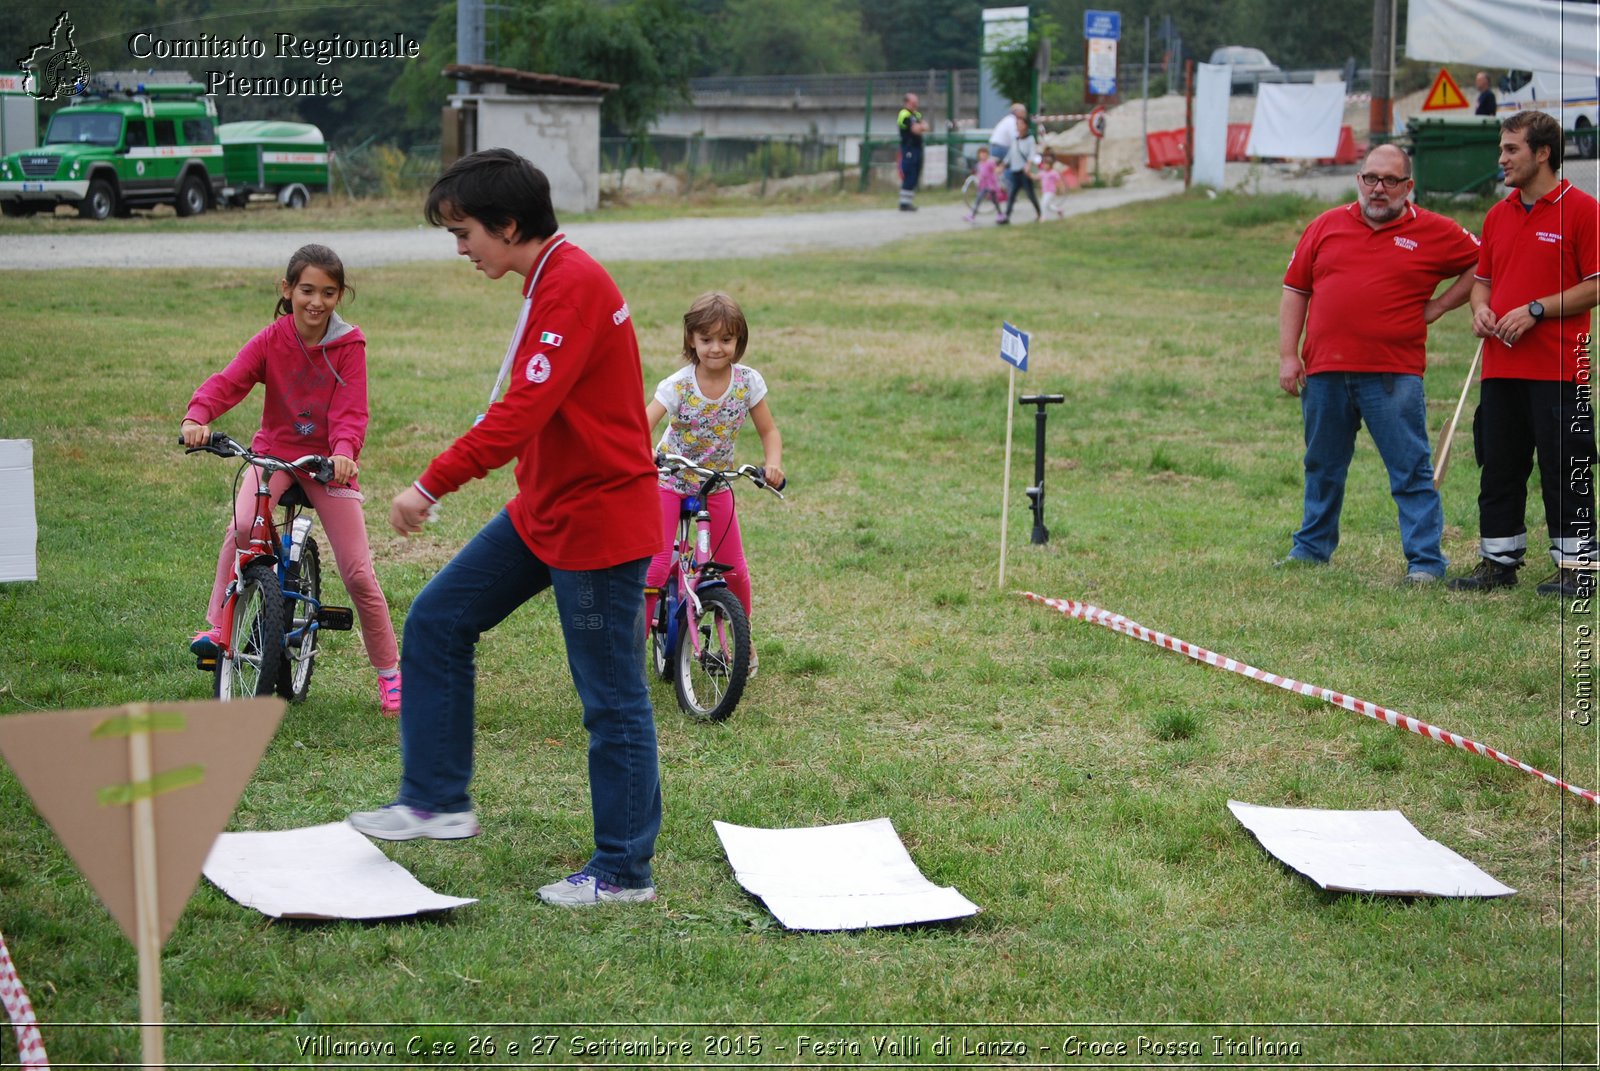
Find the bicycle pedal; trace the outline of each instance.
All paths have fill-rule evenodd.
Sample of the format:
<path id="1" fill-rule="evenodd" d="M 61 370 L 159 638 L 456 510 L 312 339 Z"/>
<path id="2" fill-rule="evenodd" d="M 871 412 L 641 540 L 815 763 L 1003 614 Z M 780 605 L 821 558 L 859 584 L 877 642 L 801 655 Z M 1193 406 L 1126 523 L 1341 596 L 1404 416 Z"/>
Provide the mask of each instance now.
<path id="1" fill-rule="evenodd" d="M 318 628 L 333 631 L 350 631 L 353 627 L 354 620 L 352 608 L 329 606 L 324 605 L 319 608 L 317 614 Z"/>
<path id="2" fill-rule="evenodd" d="M 196 670 L 209 673 L 214 672 L 217 666 L 218 659 L 214 657 L 210 658 L 196 658 Z"/>

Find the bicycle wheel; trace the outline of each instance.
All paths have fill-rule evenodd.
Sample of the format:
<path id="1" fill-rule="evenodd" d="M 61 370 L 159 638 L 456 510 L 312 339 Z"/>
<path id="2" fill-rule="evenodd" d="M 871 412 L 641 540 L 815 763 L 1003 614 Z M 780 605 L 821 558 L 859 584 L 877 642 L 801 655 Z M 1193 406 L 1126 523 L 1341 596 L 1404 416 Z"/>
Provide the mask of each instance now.
<path id="1" fill-rule="evenodd" d="M 285 643 L 276 686 L 277 694 L 293 702 L 303 701 L 308 693 L 321 631 L 312 627 L 320 602 L 321 586 L 319 553 L 315 539 L 307 538 L 302 547 L 300 561 L 290 566 L 286 582 L 304 598 L 283 598 L 285 634 L 304 629 L 300 640 Z"/>
<path id="2" fill-rule="evenodd" d="M 961 199 L 967 210 L 968 214 L 975 214 L 980 200 L 980 194 L 978 188 L 978 181 L 976 175 L 969 175 L 964 182 L 961 191 Z"/>
<path id="3" fill-rule="evenodd" d="M 668 615 L 669 610 L 667 598 L 664 589 L 656 604 L 654 618 L 649 624 L 649 643 L 651 667 L 658 679 L 664 681 L 670 680 L 673 675 L 673 665 L 671 659 L 671 652 L 667 645 L 667 637 L 670 621 Z M 677 583 L 674 576 L 669 582 Z"/>
<path id="4" fill-rule="evenodd" d="M 713 588 L 700 592 L 701 612 L 696 620 L 687 622 L 677 642 L 674 681 L 678 701 L 685 713 L 715 721 L 724 720 L 731 715 L 744 690 L 749 670 L 749 627 L 745 613 L 736 596 L 725 588 Z M 694 636 L 699 638 L 700 651 L 696 654 Z"/>
<path id="5" fill-rule="evenodd" d="M 222 700 L 271 695 L 283 656 L 283 610 L 281 589 L 273 566 L 259 562 L 247 567 L 233 607 L 233 651 L 217 658 L 215 696 Z"/>

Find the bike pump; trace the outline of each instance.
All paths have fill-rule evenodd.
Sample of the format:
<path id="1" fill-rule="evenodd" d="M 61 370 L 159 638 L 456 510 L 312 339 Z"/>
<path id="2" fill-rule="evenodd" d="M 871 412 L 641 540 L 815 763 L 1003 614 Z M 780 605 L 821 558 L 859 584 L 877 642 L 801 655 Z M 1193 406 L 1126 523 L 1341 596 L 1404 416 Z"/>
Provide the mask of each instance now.
<path id="1" fill-rule="evenodd" d="M 1034 520 L 1031 538 L 1032 545 L 1043 545 L 1049 542 L 1049 533 L 1044 523 L 1044 489 L 1045 437 L 1048 405 L 1064 403 L 1064 395 L 1056 394 L 1021 395 L 1018 399 L 1020 405 L 1036 405 L 1035 466 L 1035 476 L 1034 485 L 1027 488 L 1025 492 L 1030 501 Z"/>

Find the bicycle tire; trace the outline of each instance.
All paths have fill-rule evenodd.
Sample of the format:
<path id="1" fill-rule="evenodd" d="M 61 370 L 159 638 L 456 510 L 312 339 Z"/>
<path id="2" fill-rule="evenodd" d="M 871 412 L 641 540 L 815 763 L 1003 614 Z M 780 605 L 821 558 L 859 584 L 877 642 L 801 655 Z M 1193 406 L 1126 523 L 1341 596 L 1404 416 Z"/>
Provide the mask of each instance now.
<path id="1" fill-rule="evenodd" d="M 315 538 L 307 538 L 302 547 L 300 561 L 288 567 L 286 582 L 307 598 L 292 598 L 287 596 L 283 599 L 285 636 L 297 629 L 307 629 L 299 642 L 293 645 L 285 642 L 276 688 L 278 694 L 291 702 L 303 702 L 308 693 L 321 631 L 310 627 L 316 616 L 321 594 L 320 556 Z"/>
<path id="2" fill-rule="evenodd" d="M 215 696 L 220 700 L 272 695 L 283 656 L 283 599 L 275 568 L 263 562 L 258 562 L 245 568 L 240 588 L 233 603 L 233 650 L 219 655 L 215 672 Z"/>
<path id="3" fill-rule="evenodd" d="M 675 690 L 680 707 L 689 715 L 713 721 L 723 721 L 731 715 L 741 697 L 748 678 L 750 650 L 750 635 L 747 617 L 737 597 L 724 587 L 700 591 L 701 613 L 693 620 L 687 620 L 678 638 L 673 660 Z M 701 653 L 697 657 L 690 629 L 701 639 Z"/>
<path id="4" fill-rule="evenodd" d="M 648 645 L 651 668 L 658 680 L 667 681 L 672 679 L 674 671 L 672 653 L 667 644 L 667 636 L 670 623 L 668 616 L 669 601 L 664 590 L 656 602 L 654 619 L 649 623 Z M 675 583 L 677 578 L 673 577 L 670 582 Z"/>
<path id="5" fill-rule="evenodd" d="M 961 189 L 961 199 L 967 210 L 968 214 L 976 214 L 976 206 L 980 203 L 977 179 L 975 175 L 968 175 Z"/>

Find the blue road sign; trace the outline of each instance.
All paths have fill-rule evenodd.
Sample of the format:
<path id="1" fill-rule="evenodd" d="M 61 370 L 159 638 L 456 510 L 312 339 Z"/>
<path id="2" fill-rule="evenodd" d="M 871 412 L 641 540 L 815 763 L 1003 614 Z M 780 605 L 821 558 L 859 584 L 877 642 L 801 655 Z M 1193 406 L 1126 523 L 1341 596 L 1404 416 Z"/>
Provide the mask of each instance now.
<path id="1" fill-rule="evenodd" d="M 1084 13 L 1084 37 L 1089 38 L 1102 38 L 1114 40 L 1120 39 L 1120 12 L 1087 10 Z"/>

